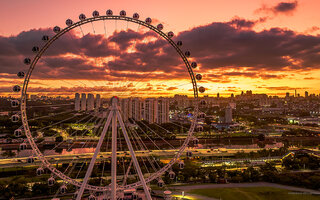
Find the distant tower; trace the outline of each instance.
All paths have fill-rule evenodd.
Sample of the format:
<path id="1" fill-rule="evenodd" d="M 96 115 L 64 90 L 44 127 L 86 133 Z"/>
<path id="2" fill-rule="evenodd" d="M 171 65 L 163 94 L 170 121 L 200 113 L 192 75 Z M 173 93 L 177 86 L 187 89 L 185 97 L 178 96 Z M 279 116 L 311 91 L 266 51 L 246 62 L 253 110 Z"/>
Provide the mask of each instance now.
<path id="1" fill-rule="evenodd" d="M 83 93 L 81 95 L 81 111 L 85 111 L 86 109 L 86 95 L 87 94 Z"/>
<path id="2" fill-rule="evenodd" d="M 233 119 L 232 121 L 232 109 L 230 105 L 228 104 L 225 110 L 225 123 L 232 123 Z"/>
<path id="3" fill-rule="evenodd" d="M 287 99 L 290 95 L 290 93 L 288 92 L 286 92 L 286 97 Z"/>
<path id="4" fill-rule="evenodd" d="M 89 111 L 94 110 L 94 95 L 90 93 L 89 95 L 88 93 L 87 106 L 87 110 Z"/>
<path id="5" fill-rule="evenodd" d="M 297 90 L 295 88 L 295 97 L 297 97 Z"/>
<path id="6" fill-rule="evenodd" d="M 77 93 L 75 95 L 75 111 L 80 111 L 80 95 L 81 94 Z"/>
<path id="7" fill-rule="evenodd" d="M 234 98 L 234 94 L 232 92 L 231 97 L 232 98 Z"/>
<path id="8" fill-rule="evenodd" d="M 96 97 L 96 107 L 95 107 L 98 111 L 101 106 L 101 98 L 100 94 L 97 94 Z"/>
<path id="9" fill-rule="evenodd" d="M 221 97 L 220 96 L 219 92 L 218 94 L 217 92 L 217 98 Z"/>
<path id="10" fill-rule="evenodd" d="M 306 97 L 310 96 L 308 95 L 308 91 L 305 91 L 305 97 Z"/>

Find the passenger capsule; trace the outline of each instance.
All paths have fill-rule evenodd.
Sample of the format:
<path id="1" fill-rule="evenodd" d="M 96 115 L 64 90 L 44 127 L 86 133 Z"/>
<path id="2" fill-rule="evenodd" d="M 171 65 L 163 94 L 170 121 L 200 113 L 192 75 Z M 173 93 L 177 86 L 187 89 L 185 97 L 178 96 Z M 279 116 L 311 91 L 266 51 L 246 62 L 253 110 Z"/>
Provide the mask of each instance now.
<path id="1" fill-rule="evenodd" d="M 11 103 L 11 107 L 15 108 L 19 106 L 20 103 L 19 100 L 12 100 Z"/>
<path id="2" fill-rule="evenodd" d="M 121 17 L 125 17 L 126 15 L 126 11 L 122 10 L 121 12 L 120 10 L 120 15 Z"/>
<path id="3" fill-rule="evenodd" d="M 49 36 L 45 35 L 42 37 L 42 41 L 46 41 L 45 42 L 49 40 Z"/>
<path id="4" fill-rule="evenodd" d="M 152 19 L 148 17 L 148 19 L 147 17 L 145 21 L 147 24 L 151 24 L 152 20 Z"/>
<path id="5" fill-rule="evenodd" d="M 172 171 L 169 172 L 169 177 L 170 179 L 174 179 L 175 177 L 175 173 Z"/>
<path id="6" fill-rule="evenodd" d="M 34 163 L 34 158 L 33 157 L 29 157 L 28 159 L 27 157 L 27 163 L 32 164 L 30 163 Z"/>
<path id="7" fill-rule="evenodd" d="M 201 100 L 200 103 L 201 106 L 205 106 L 206 105 L 206 101 L 205 100 Z"/>
<path id="8" fill-rule="evenodd" d="M 14 136 L 16 137 L 20 137 L 22 134 L 22 130 L 20 129 L 16 129 L 14 132 Z"/>
<path id="9" fill-rule="evenodd" d="M 25 73 L 22 71 L 21 71 L 17 73 L 17 76 L 20 78 L 24 78 Z"/>
<path id="10" fill-rule="evenodd" d="M 99 17 L 99 12 L 95 10 L 94 12 L 93 10 L 92 16 L 95 17 Z"/>
<path id="11" fill-rule="evenodd" d="M 20 118 L 19 115 L 16 114 L 12 116 L 11 119 L 12 122 L 18 122 Z"/>
<path id="12" fill-rule="evenodd" d="M 32 49 L 32 52 L 36 53 L 39 52 L 39 47 L 38 46 L 34 46 Z"/>
<path id="13" fill-rule="evenodd" d="M 162 24 L 158 24 L 157 27 L 158 30 L 163 30 L 164 26 Z"/>
<path id="14" fill-rule="evenodd" d="M 203 130 L 203 126 L 199 125 L 196 127 L 196 131 L 198 132 L 202 132 Z"/>
<path id="15" fill-rule="evenodd" d="M 40 176 L 44 173 L 44 169 L 41 167 L 39 167 L 36 171 L 36 175 L 39 176 Z"/>
<path id="16" fill-rule="evenodd" d="M 112 16 L 113 15 L 113 11 L 109 9 L 109 10 L 106 11 L 106 15 L 108 16 Z"/>
<path id="17" fill-rule="evenodd" d="M 73 22 L 71 19 L 67 19 L 66 21 L 66 25 L 69 26 L 70 26 L 74 23 Z"/>
<path id="18" fill-rule="evenodd" d="M 196 77 L 196 78 L 199 82 L 202 78 L 202 75 L 201 74 L 197 74 Z"/>
<path id="19" fill-rule="evenodd" d="M 24 64 L 29 65 L 31 64 L 31 59 L 29 58 L 25 58 L 24 60 Z"/>
<path id="20" fill-rule="evenodd" d="M 25 150 L 27 148 L 27 144 L 24 142 L 19 145 L 19 150 Z"/>
<path id="21" fill-rule="evenodd" d="M 138 13 L 134 13 L 133 15 L 133 19 L 139 19 L 139 14 Z"/>
<path id="22" fill-rule="evenodd" d="M 88 200 L 96 200 L 96 198 L 92 193 L 88 198 Z"/>
<path id="23" fill-rule="evenodd" d="M 194 138 L 193 141 L 193 145 L 196 146 L 199 144 L 199 140 L 196 138 Z"/>
<path id="24" fill-rule="evenodd" d="M 182 41 L 178 41 L 177 44 L 177 46 L 182 46 Z"/>
<path id="25" fill-rule="evenodd" d="M 199 116 L 199 118 L 203 118 L 201 119 L 205 118 L 205 113 L 200 113 Z"/>
<path id="26" fill-rule="evenodd" d="M 48 180 L 48 184 L 49 186 L 53 186 L 55 183 L 55 179 L 52 177 L 51 176 Z"/>
<path id="27" fill-rule="evenodd" d="M 190 51 L 186 51 L 185 54 L 186 57 L 190 57 L 191 54 Z"/>
<path id="28" fill-rule="evenodd" d="M 196 68 L 197 67 L 197 63 L 196 62 L 192 62 L 191 65 L 192 68 Z"/>
<path id="29" fill-rule="evenodd" d="M 192 158 L 192 152 L 191 151 L 187 151 L 186 154 L 186 156 L 190 158 L 191 156 Z"/>
<path id="30" fill-rule="evenodd" d="M 59 33 L 61 29 L 60 28 L 59 26 L 55 26 L 53 29 L 53 30 L 55 33 Z"/>
<path id="31" fill-rule="evenodd" d="M 158 187 L 162 188 L 164 185 L 164 181 L 161 179 L 160 179 L 157 184 L 158 184 Z"/>
<path id="32" fill-rule="evenodd" d="M 79 16 L 79 20 L 81 20 L 82 21 L 86 19 L 86 16 L 84 14 L 80 14 Z"/>
<path id="33" fill-rule="evenodd" d="M 171 38 L 175 35 L 174 34 L 171 30 L 169 33 L 168 31 L 168 37 Z"/>
<path id="34" fill-rule="evenodd" d="M 205 91 L 205 89 L 202 85 L 201 87 L 200 85 L 199 90 L 200 93 L 204 93 Z"/>
<path id="35" fill-rule="evenodd" d="M 65 194 L 67 192 L 67 188 L 66 185 L 63 184 L 60 188 L 60 192 L 61 194 Z"/>
<path id="36" fill-rule="evenodd" d="M 180 169 L 184 169 L 184 162 L 182 161 L 181 160 L 178 164 Z"/>
<path id="37" fill-rule="evenodd" d="M 20 92 L 21 91 L 21 87 L 19 85 L 15 85 L 13 88 L 13 91 L 16 92 Z"/>

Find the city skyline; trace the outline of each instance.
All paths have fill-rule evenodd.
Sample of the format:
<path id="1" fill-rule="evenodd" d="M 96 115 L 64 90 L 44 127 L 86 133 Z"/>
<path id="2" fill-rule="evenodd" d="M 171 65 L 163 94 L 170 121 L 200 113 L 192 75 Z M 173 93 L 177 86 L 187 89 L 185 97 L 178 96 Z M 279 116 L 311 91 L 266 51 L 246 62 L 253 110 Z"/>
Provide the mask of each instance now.
<path id="1" fill-rule="evenodd" d="M 288 91 L 298 90 L 301 94 L 307 90 L 311 93 L 319 94 L 317 87 L 319 83 L 318 76 L 320 72 L 317 62 L 317 51 L 319 40 L 317 20 L 320 16 L 313 7 L 318 2 L 308 3 L 299 1 L 262 1 L 253 3 L 247 8 L 235 13 L 235 7 L 240 6 L 238 2 L 232 1 L 225 3 L 210 1 L 210 8 L 223 10 L 209 13 L 202 4 L 194 7 L 195 13 L 212 18 L 204 20 L 200 18 L 193 18 L 179 10 L 166 12 L 166 17 L 162 17 L 164 13 L 156 9 L 155 13 L 141 12 L 133 6 L 123 7 L 116 3 L 110 3 L 102 10 L 104 3 L 100 2 L 98 11 L 103 14 L 107 8 L 113 9 L 115 14 L 124 8 L 130 16 L 136 11 L 140 13 L 142 18 L 152 17 L 154 26 L 158 23 L 163 23 L 166 32 L 171 30 L 175 33 L 174 42 L 180 39 L 184 42 L 183 46 L 191 51 L 191 60 L 197 61 L 199 68 L 194 72 L 203 74 L 203 81 L 198 84 L 204 86 L 208 95 L 219 93 L 223 96 L 239 93 L 243 90 L 251 90 L 257 93 L 265 93 L 271 95 L 285 96 Z M 103 25 L 96 26 L 96 33 L 90 32 L 90 26 L 83 28 L 84 36 L 78 30 L 70 33 L 76 42 L 65 37 L 61 43 L 56 45 L 57 49 L 40 64 L 35 72 L 29 85 L 29 92 L 49 92 L 54 95 L 70 95 L 74 92 L 83 90 L 88 93 L 98 93 L 110 90 L 112 84 L 113 90 L 119 90 L 119 86 L 124 86 L 128 79 L 132 82 L 132 92 L 136 89 L 153 92 L 152 96 L 171 96 L 176 93 L 191 94 L 190 87 L 180 86 L 189 81 L 187 75 L 179 73 L 184 70 L 177 61 L 178 57 L 173 57 L 170 51 L 160 56 L 155 56 L 156 67 L 154 71 L 157 76 L 153 76 L 146 80 L 144 87 L 134 88 L 136 82 L 144 73 L 148 73 L 148 68 L 155 65 L 154 61 L 147 59 L 143 60 L 143 67 L 138 70 L 131 67 L 139 64 L 139 60 L 132 58 L 132 52 L 121 53 L 123 59 L 114 56 L 108 57 L 100 52 L 105 50 L 107 54 L 117 55 L 118 51 L 107 45 L 100 46 L 100 51 L 95 50 L 88 44 L 85 49 L 76 43 L 95 41 L 97 45 L 111 40 L 119 47 L 125 47 L 133 42 L 120 40 L 122 33 L 127 25 L 119 22 L 117 29 L 109 24 L 113 28 L 107 33 L 107 37 L 103 36 Z M 75 21 L 81 12 L 89 16 L 94 9 L 76 9 L 70 13 L 66 12 L 69 3 L 59 16 L 50 20 L 39 16 L 42 12 L 32 12 L 33 22 L 29 21 L 27 26 L 23 25 L 16 27 L 11 26 L 0 32 L 2 45 L 7 53 L 2 55 L 0 62 L 1 69 L 0 74 L 1 79 L 0 96 L 6 96 L 11 94 L 13 84 L 19 82 L 15 74 L 20 70 L 27 71 L 22 61 L 24 57 L 33 57 L 31 50 L 32 46 L 38 42 L 43 34 L 52 35 L 52 27 L 58 25 L 65 28 L 64 21 L 69 17 Z M 150 34 L 142 30 L 135 30 L 135 26 L 129 25 L 127 34 L 140 39 L 136 40 L 138 46 L 146 42 L 150 45 L 154 44 Z M 128 50 L 143 56 L 151 54 L 153 49 L 148 49 Z M 8 23 L 17 23 L 23 12 L 19 13 L 14 17 L 2 22 L 4 27 Z M 13 4 L 8 5 L 4 3 L 2 15 L 13 9 Z M 168 48 L 159 41 L 158 48 L 159 53 Z M 83 75 L 74 73 L 73 68 L 82 69 Z M 177 13 L 181 13 L 181 17 L 169 18 L 172 14 L 178 17 Z M 156 88 L 162 87 L 161 82 L 167 83 L 160 91 Z M 139 91 L 136 96 L 146 95 Z M 55 74 L 53 78 L 44 74 Z M 25 5 L 28 7 L 36 3 Z M 188 10 L 193 9 L 187 5 Z M 21 1 L 21 5 L 26 4 Z M 70 81 L 70 85 L 65 84 Z M 65 48 L 66 43 L 69 47 Z"/>

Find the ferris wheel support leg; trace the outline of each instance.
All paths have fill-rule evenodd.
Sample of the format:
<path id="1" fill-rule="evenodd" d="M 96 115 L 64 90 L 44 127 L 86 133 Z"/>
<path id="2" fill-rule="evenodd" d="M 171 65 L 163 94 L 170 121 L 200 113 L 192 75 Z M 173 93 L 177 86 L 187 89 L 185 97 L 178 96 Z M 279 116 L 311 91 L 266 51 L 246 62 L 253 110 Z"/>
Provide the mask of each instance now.
<path id="1" fill-rule="evenodd" d="M 140 167 L 138 162 L 134 151 L 130 140 L 129 138 L 125 127 L 120 113 L 117 109 L 116 111 L 115 111 L 118 117 L 118 120 L 120 124 L 121 129 L 129 149 L 134 165 L 138 174 L 138 175 L 143 187 L 147 200 L 152 200 L 149 190 L 147 186 L 144 178 Z"/>
<path id="2" fill-rule="evenodd" d="M 114 110 L 110 111 L 112 112 L 112 156 L 111 165 L 112 163 L 111 170 L 111 198 L 112 200 L 116 200 L 117 198 L 116 194 L 117 184 L 116 179 L 117 181 L 117 116 L 115 111 Z"/>
<path id="3" fill-rule="evenodd" d="M 90 177 L 96 160 L 97 156 L 100 151 L 101 146 L 103 142 L 104 138 L 110 124 L 110 123 L 112 116 L 113 111 L 110 111 L 109 115 L 107 119 L 107 121 L 101 134 L 99 141 L 97 145 L 93 156 L 91 160 L 87 171 L 84 179 L 77 195 L 77 196 L 76 200 L 81 200 L 81 199 L 89 178 Z"/>

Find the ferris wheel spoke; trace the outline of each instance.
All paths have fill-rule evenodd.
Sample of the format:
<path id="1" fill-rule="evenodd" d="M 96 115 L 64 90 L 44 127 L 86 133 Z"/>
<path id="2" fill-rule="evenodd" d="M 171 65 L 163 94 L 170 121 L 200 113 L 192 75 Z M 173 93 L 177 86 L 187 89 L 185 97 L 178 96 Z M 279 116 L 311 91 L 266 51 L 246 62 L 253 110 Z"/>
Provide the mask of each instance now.
<path id="1" fill-rule="evenodd" d="M 130 134 L 129 130 L 127 133 L 128 133 L 128 136 L 132 135 L 132 140 L 131 140 L 133 145 L 135 146 L 137 153 L 139 150 L 138 145 L 136 144 L 138 140 L 137 139 L 137 138 L 133 136 L 135 135 Z M 144 157 L 142 154 L 140 157 L 141 162 L 142 160 L 143 165 L 146 170 L 149 175 L 150 173 L 144 159 Z M 143 149 L 140 149 L 141 153 L 144 152 Z"/>
<path id="2" fill-rule="evenodd" d="M 92 171 L 95 164 L 96 159 L 100 150 L 102 144 L 106 133 L 108 129 L 109 125 L 111 121 L 111 117 L 113 117 L 109 114 L 107 121 L 102 132 L 98 143 L 96 147 L 96 149 L 93 156 L 91 160 L 85 176 L 82 183 L 81 187 L 77 196 L 77 200 L 81 200 L 82 195 L 84 191 L 86 185 L 90 176 L 91 176 Z"/>
<path id="3" fill-rule="evenodd" d="M 46 115 L 42 116 L 29 119 L 28 120 L 28 121 L 32 121 L 41 119 L 49 117 L 53 117 L 59 115 L 70 113 L 74 112 L 73 108 L 72 110 L 69 110 L 58 113 L 56 113 L 52 115 Z"/>
<path id="4" fill-rule="evenodd" d="M 150 153 L 150 151 L 145 144 L 142 139 L 137 132 L 133 129 L 131 129 L 136 138 L 138 138 L 138 141 L 140 145 L 141 149 L 146 150 Z M 157 171 L 157 170 L 153 163 L 148 156 L 147 158 L 150 163 L 150 164 L 155 172 Z M 155 158 L 151 155 L 152 158 L 155 162 L 159 168 L 160 168 L 159 164 L 156 162 Z"/>
<path id="5" fill-rule="evenodd" d="M 161 148 L 159 148 L 159 147 L 153 139 L 151 138 L 150 137 L 141 127 L 141 125 L 140 127 L 136 121 L 134 121 L 137 126 L 142 132 L 153 144 L 158 150 L 161 150 Z"/>
<path id="6" fill-rule="evenodd" d="M 37 108 L 42 107 L 58 107 L 62 106 L 60 107 L 65 106 L 72 106 L 75 104 L 69 103 L 67 104 L 51 104 L 45 105 L 33 106 L 29 106 L 25 109 Z"/>
<path id="7" fill-rule="evenodd" d="M 60 121 L 47 126 L 37 130 L 36 132 L 39 132 L 43 130 L 51 127 L 62 123 L 69 120 L 74 118 L 78 116 L 73 115 L 75 116 L 72 116 L 66 119 Z"/>
<path id="8" fill-rule="evenodd" d="M 119 120 L 120 125 L 122 130 L 122 132 L 126 141 L 128 147 L 130 151 L 133 162 L 137 172 L 140 180 L 142 183 L 142 185 L 146 195 L 146 197 L 148 200 L 152 200 L 152 199 L 147 186 L 141 170 L 131 143 L 129 138 L 124 124 L 120 113 L 117 109 L 116 111 L 115 111 Z"/>
<path id="9" fill-rule="evenodd" d="M 152 129 L 142 121 L 139 122 L 142 124 L 154 134 L 156 135 L 166 143 L 173 149 L 175 149 L 175 147 L 173 146 L 166 140 Z"/>
<path id="10" fill-rule="evenodd" d="M 86 119 L 91 116 L 92 117 L 88 120 L 87 121 L 84 125 L 88 124 L 91 120 L 95 118 L 97 116 L 93 116 L 90 115 L 86 116 L 80 120 L 76 122 L 76 124 Z M 63 141 L 59 143 L 56 145 L 55 146 L 52 150 L 54 150 L 59 147 L 59 146 L 65 142 L 67 141 L 65 140 L 63 140 Z M 72 136 L 79 130 L 77 130 L 68 135 L 68 137 Z M 88 131 L 87 129 L 86 133 Z M 85 134 L 84 132 L 83 134 Z"/>
<path id="11" fill-rule="evenodd" d="M 141 151 L 147 153 L 149 153 L 149 151 L 146 152 L 146 150 L 149 150 L 142 145 L 140 140 L 138 136 L 134 134 L 136 133 L 135 132 L 131 132 L 131 136 L 132 134 L 133 136 L 137 142 L 137 146 L 138 146 L 139 146 Z M 155 173 L 156 171 L 156 170 L 152 162 L 151 163 L 149 158 L 148 155 L 146 156 L 145 157 L 151 166 L 154 171 Z M 148 173 L 151 174 L 150 171 L 149 171 L 147 166 L 144 161 L 144 156 L 141 156 L 143 162 L 145 167 L 146 168 Z M 136 148 L 138 149 L 137 147 Z"/>

